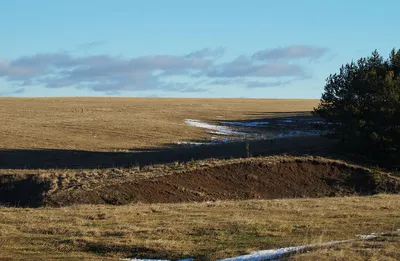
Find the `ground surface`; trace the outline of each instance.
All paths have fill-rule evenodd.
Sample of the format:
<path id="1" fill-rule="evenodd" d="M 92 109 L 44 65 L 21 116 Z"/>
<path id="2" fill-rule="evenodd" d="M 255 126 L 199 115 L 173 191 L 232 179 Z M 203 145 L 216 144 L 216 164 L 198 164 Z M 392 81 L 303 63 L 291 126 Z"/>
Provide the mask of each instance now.
<path id="1" fill-rule="evenodd" d="M 290 137 L 299 129 L 306 133 L 315 119 L 309 115 L 317 100 L 207 99 L 150 99 L 72 98 L 20 99 L 0 98 L 0 203 L 14 206 L 49 206 L 36 208 L 20 208 L 0 206 L 0 260 L 100 260 L 114 260 L 121 257 L 178 258 L 194 256 L 202 260 L 214 260 L 269 248 L 293 246 L 326 241 L 358 238 L 355 234 L 384 233 L 372 241 L 359 241 L 322 248 L 287 257 L 294 260 L 370 260 L 398 260 L 399 256 L 400 200 L 398 195 L 387 195 L 382 193 L 399 193 L 399 180 L 394 172 L 386 172 L 336 150 L 335 141 L 315 136 Z M 245 132 L 259 140 L 243 139 L 211 146 L 177 146 L 177 142 L 209 142 L 216 135 L 226 138 L 220 131 Z M 289 134 L 289 138 L 270 139 L 271 135 Z M 331 197 L 311 199 L 285 199 L 291 197 Z M 190 122 L 204 127 L 191 126 L 185 119 L 196 120 Z M 261 126 L 246 126 L 256 122 L 264 122 Z M 370 197 L 355 196 L 381 193 Z M 72 204 L 68 207 L 48 207 Z M 78 205 L 92 203 L 98 205 Z"/>
<path id="2" fill-rule="evenodd" d="M 398 228 L 400 228 L 400 195 L 379 195 L 371 197 L 357 197 L 306 199 L 245 201 L 178 204 L 155 204 L 115 206 L 95 205 L 90 206 L 86 205 L 58 208 L 21 209 L 0 207 L 0 260 L 116 260 L 123 257 L 169 258 L 198 257 L 202 260 L 210 260 L 244 254 L 256 250 L 299 245 L 345 239 L 357 239 L 357 234 L 388 233 L 389 236 L 378 238 L 374 241 L 350 243 L 299 255 L 295 260 L 400 260 Z"/>
<path id="3" fill-rule="evenodd" d="M 133 149 L 165 147 L 176 142 L 210 138 L 211 135 L 198 128 L 189 126 L 184 123 L 184 119 L 213 120 L 232 120 L 261 119 L 272 116 L 277 117 L 312 110 L 317 104 L 318 100 L 284 100 L 262 99 L 160 99 L 138 98 L 48 98 L 38 99 L 20 98 L 0 98 L 0 149 L 52 149 L 98 151 L 125 151 Z"/>
<path id="4" fill-rule="evenodd" d="M 118 205 L 134 203 L 170 203 L 211 201 L 220 200 L 271 199 L 361 195 L 371 195 L 379 193 L 396 193 L 400 191 L 400 179 L 381 171 L 365 168 L 355 165 L 350 165 L 342 161 L 329 160 L 318 157 L 268 156 L 270 157 L 252 157 L 244 159 L 191 161 L 184 163 L 161 164 L 149 166 L 142 168 L 120 168 L 85 171 L 80 170 L 68 171 L 47 170 L 42 174 L 27 174 L 23 175 L 9 174 L 0 176 L 0 197 L 3 204 L 14 206 L 61 206 L 79 204 L 111 204 Z"/>

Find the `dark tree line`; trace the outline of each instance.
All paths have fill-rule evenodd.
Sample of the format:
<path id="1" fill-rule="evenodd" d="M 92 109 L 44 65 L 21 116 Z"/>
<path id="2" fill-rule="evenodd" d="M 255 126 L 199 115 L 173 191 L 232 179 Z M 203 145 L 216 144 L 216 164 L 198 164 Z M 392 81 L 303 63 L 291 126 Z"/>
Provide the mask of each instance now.
<path id="1" fill-rule="evenodd" d="M 349 148 L 357 150 L 360 152 L 373 152 L 375 156 L 383 153 L 398 154 L 400 147 L 400 50 L 393 49 L 390 54 L 389 58 L 385 59 L 375 50 L 369 57 L 361 58 L 356 62 L 347 63 L 341 67 L 339 73 L 332 74 L 326 79 L 326 83 L 319 106 L 314 109 L 314 113 L 326 120 L 326 126 L 332 135 L 336 136 Z"/>

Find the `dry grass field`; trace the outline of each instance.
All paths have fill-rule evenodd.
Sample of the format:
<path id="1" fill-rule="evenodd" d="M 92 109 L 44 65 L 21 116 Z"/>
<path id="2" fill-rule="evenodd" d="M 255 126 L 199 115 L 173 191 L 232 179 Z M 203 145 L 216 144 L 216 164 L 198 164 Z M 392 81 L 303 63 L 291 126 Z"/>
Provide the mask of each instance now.
<path id="1" fill-rule="evenodd" d="M 204 130 L 186 125 L 183 120 L 188 118 L 202 120 L 233 120 L 256 119 L 281 116 L 291 113 L 310 111 L 317 105 L 318 100 L 285 100 L 263 99 L 169 99 L 147 98 L 42 98 L 38 99 L 20 98 L 0 98 L 0 149 L 53 149 L 99 151 L 124 151 L 133 149 L 165 147 L 169 144 L 187 140 L 204 139 L 211 137 Z"/>
<path id="2" fill-rule="evenodd" d="M 293 128 L 276 119 L 308 117 L 318 100 L 238 99 L 161 99 L 139 98 L 0 98 L 0 209 L 0 260 L 114 260 L 131 257 L 175 259 L 195 256 L 196 260 L 214 260 L 248 253 L 252 251 L 337 240 L 356 239 L 351 242 L 313 249 L 285 257 L 286 260 L 400 260 L 400 195 L 400 181 L 397 173 L 377 168 L 335 150 L 335 141 L 315 136 L 240 141 L 209 146 L 177 147 L 175 143 L 185 141 L 209 141 L 212 135 L 207 129 L 190 126 L 183 121 L 192 118 L 210 123 L 222 121 L 269 120 L 271 124 L 259 128 Z M 362 240 L 356 235 L 376 233 L 377 237 L 371 240 Z"/>
<path id="3" fill-rule="evenodd" d="M 85 205 L 57 208 L 22 209 L 16 208 L 0 208 L 0 260 L 115 260 L 128 257 L 169 258 L 173 260 L 186 257 L 196 257 L 200 260 L 211 260 L 243 254 L 256 250 L 266 249 L 345 239 L 358 239 L 357 234 L 383 233 L 387 234 L 370 241 L 357 241 L 320 249 L 292 257 L 296 260 L 399 260 L 400 256 L 398 249 L 400 242 L 400 195 L 380 195 L 371 197 L 356 197 L 334 198 L 278 200 L 237 201 L 182 204 L 153 204 L 116 206 L 96 205 Z"/>

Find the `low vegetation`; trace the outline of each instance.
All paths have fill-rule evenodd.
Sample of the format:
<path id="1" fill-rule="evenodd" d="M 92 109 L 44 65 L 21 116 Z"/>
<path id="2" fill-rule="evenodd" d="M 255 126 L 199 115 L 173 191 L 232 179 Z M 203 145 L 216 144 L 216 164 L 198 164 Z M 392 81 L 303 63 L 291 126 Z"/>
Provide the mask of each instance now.
<path id="1" fill-rule="evenodd" d="M 112 260 L 137 257 L 174 259 L 194 257 L 198 260 L 212 260 L 244 254 L 259 250 L 338 240 L 355 239 L 350 242 L 327 247 L 318 247 L 285 258 L 291 260 L 400 260 L 396 245 L 400 244 L 400 215 L 399 176 L 395 169 L 381 168 L 368 159 L 343 152 L 336 145 L 336 141 L 314 136 L 276 139 L 246 140 L 234 143 L 184 148 L 174 146 L 177 141 L 209 141 L 211 134 L 206 130 L 186 125 L 182 120 L 192 118 L 210 122 L 254 120 L 263 121 L 273 118 L 278 119 L 258 128 L 266 132 L 292 127 L 281 123 L 310 116 L 317 100 L 173 99 L 50 98 L 46 99 L 0 99 L 0 136 L 0 260 Z M 375 233 L 377 237 L 371 240 L 363 240 L 357 235 Z"/>
<path id="2" fill-rule="evenodd" d="M 94 205 L 82 205 L 59 208 L 0 208 L 0 260 L 19 260 L 29 258 L 29 260 L 112 260 L 127 257 L 169 258 L 197 257 L 201 260 L 211 260 L 243 254 L 256 250 L 266 249 L 345 239 L 358 239 L 357 234 L 383 233 L 387 235 L 370 242 L 354 242 L 300 255 L 296 260 L 348 260 L 349 254 L 356 260 L 370 260 L 371 255 L 377 257 L 375 260 L 398 260 L 400 253 L 393 248 L 399 243 L 400 213 L 400 195 L 378 195 L 370 197 L 360 197 L 242 201 L 223 201 L 183 204 L 142 204 L 118 206 Z M 352 244 L 357 250 L 351 249 Z"/>

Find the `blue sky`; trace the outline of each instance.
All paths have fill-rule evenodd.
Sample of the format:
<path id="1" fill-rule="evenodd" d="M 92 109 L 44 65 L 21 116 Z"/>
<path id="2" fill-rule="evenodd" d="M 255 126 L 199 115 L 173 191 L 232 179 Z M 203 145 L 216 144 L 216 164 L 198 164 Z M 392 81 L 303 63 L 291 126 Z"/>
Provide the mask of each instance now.
<path id="1" fill-rule="evenodd" d="M 0 4 L 0 96 L 23 96 L 28 97 L 59 96 L 195 97 L 307 98 L 319 98 L 323 90 L 326 77 L 331 73 L 337 72 L 342 64 L 369 54 L 376 48 L 385 58 L 391 49 L 400 43 L 400 34 L 395 33 L 400 22 L 400 0 L 373 2 L 353 0 L 342 1 L 290 0 L 273 1 L 263 0 L 215 0 L 211 1 L 151 0 L 142 1 L 128 0 L 71 0 L 67 1 L 41 0 L 2 0 Z"/>

